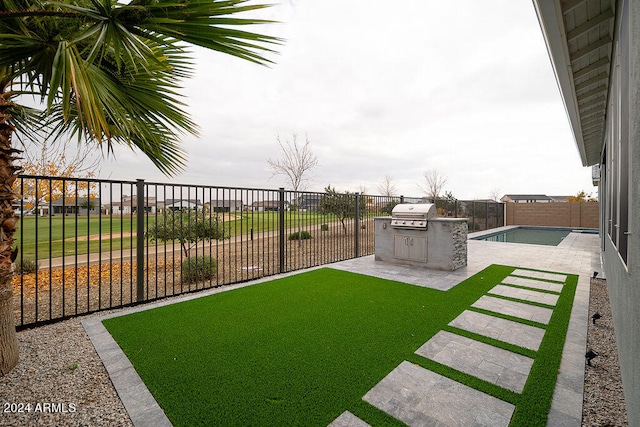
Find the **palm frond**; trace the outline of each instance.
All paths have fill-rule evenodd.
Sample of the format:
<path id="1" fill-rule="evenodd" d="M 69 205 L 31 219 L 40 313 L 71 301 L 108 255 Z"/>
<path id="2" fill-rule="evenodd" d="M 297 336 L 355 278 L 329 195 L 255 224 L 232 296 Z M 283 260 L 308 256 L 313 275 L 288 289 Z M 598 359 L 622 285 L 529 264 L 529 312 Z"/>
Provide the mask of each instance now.
<path id="1" fill-rule="evenodd" d="M 185 45 L 197 45 L 265 65 L 272 61 L 265 56 L 275 52 L 270 47 L 282 43 L 279 38 L 238 29 L 272 22 L 260 19 L 238 18 L 237 14 L 263 9 L 268 5 L 248 5 L 245 0 L 134 0 L 127 4 L 114 0 L 77 0 L 73 2 L 41 3 L 37 0 L 0 0 L 4 8 L 0 14 L 0 71 L 1 77 L 11 79 L 16 93 L 27 91 L 39 94 L 47 102 L 46 116 L 38 122 L 50 130 L 51 137 L 61 137 L 63 133 L 94 142 L 110 151 L 114 143 L 140 148 L 163 173 L 174 174 L 184 166 L 186 158 L 179 139 L 187 134 L 197 134 L 198 130 L 183 108 L 180 80 L 192 75 L 193 63 Z M 14 120 L 24 128 L 37 125 L 25 116 L 16 115 Z"/>
<path id="2" fill-rule="evenodd" d="M 273 62 L 264 55 L 276 52 L 268 46 L 281 44 L 282 40 L 276 37 L 247 31 L 234 30 L 233 27 L 274 23 L 269 20 L 245 18 L 236 18 L 237 14 L 263 9 L 271 5 L 246 5 L 246 0 L 219 1 L 213 0 L 192 0 L 188 1 L 160 0 L 144 3 L 132 2 L 128 4 L 118 3 L 114 0 L 104 0 L 110 4 L 111 8 L 101 7 L 99 11 L 94 8 L 62 3 L 54 3 L 57 7 L 83 14 L 88 18 L 95 19 L 96 12 L 101 14 L 100 26 L 121 26 L 117 29 L 119 36 L 112 39 L 119 42 L 128 38 L 128 33 L 153 40 L 159 34 L 172 37 L 177 40 L 204 47 L 264 65 Z M 106 36 L 103 40 L 106 48 L 114 45 Z"/>

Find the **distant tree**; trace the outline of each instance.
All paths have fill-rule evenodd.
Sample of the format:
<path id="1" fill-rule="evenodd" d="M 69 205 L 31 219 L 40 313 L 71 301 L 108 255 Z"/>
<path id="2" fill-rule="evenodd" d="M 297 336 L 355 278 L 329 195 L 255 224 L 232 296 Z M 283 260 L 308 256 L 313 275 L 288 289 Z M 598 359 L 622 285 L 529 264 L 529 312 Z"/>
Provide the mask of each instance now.
<path id="1" fill-rule="evenodd" d="M 298 191 L 303 190 L 308 177 L 309 172 L 318 165 L 318 160 L 312 149 L 308 136 L 305 133 L 305 144 L 299 143 L 297 134 L 292 134 L 292 140 L 288 140 L 283 143 L 278 135 L 276 139 L 281 150 L 282 157 L 279 159 L 268 159 L 267 161 L 272 171 L 272 177 L 279 175 L 285 175 L 293 191 L 297 193 Z M 297 220 L 298 231 L 297 236 L 302 237 L 302 218 L 298 215 Z M 293 203 L 290 208 L 293 212 L 299 209 L 298 203 Z M 301 243 L 301 238 L 297 240 Z"/>
<path id="2" fill-rule="evenodd" d="M 345 221 L 356 217 L 356 194 L 348 192 L 343 193 L 339 193 L 329 185 L 325 189 L 325 194 L 321 197 L 320 208 L 321 212 L 325 214 L 333 214 L 340 220 L 345 234 L 347 230 Z M 361 203 L 359 207 L 360 218 L 363 218 L 366 211 L 366 204 Z"/>
<path id="3" fill-rule="evenodd" d="M 25 202 L 25 209 L 33 209 L 38 201 L 52 202 L 63 197 L 67 198 L 84 197 L 92 204 L 97 195 L 91 191 L 97 189 L 98 183 L 88 181 L 99 174 L 100 157 L 92 158 L 95 148 L 88 145 L 79 145 L 75 148 L 71 146 L 70 140 L 54 144 L 46 141 L 34 149 L 23 151 L 24 158 L 21 162 L 22 174 L 29 175 L 68 178 L 80 178 L 85 180 L 73 181 L 34 179 L 16 180 L 13 184 L 13 190 L 19 193 Z"/>
<path id="4" fill-rule="evenodd" d="M 598 199 L 591 197 L 591 193 L 587 193 L 584 191 L 579 191 L 576 196 L 571 196 L 567 198 L 568 203 L 569 202 L 596 202 L 597 200 Z"/>
<path id="5" fill-rule="evenodd" d="M 25 157 L 20 163 L 24 174 L 53 176 L 94 177 L 98 175 L 100 171 L 100 156 L 93 156 L 96 152 L 95 147 L 85 144 L 71 144 L 71 140 L 58 140 L 53 143 L 49 140 L 46 140 L 40 144 L 34 144 L 29 146 L 21 155 Z"/>
<path id="6" fill-rule="evenodd" d="M 97 206 L 96 202 L 92 199 L 96 197 L 92 194 L 93 198 L 87 198 L 80 203 L 78 207 L 85 209 L 89 211 L 93 209 Z"/>
<path id="7" fill-rule="evenodd" d="M 497 202 L 500 200 L 501 190 L 498 188 L 492 188 L 494 189 L 490 190 L 489 195 L 490 199 Z"/>
<path id="8" fill-rule="evenodd" d="M 439 196 L 443 188 L 447 181 L 447 178 L 443 177 L 436 169 L 431 169 L 423 173 L 423 182 L 418 184 L 418 186 L 425 194 L 430 201 L 435 201 Z"/>
<path id="9" fill-rule="evenodd" d="M 392 200 L 387 203 L 380 209 L 380 213 L 384 214 L 391 215 L 392 213 L 393 208 L 400 203 L 400 202 L 396 200 Z"/>
<path id="10" fill-rule="evenodd" d="M 449 191 L 447 191 L 443 200 L 444 204 L 445 213 L 447 216 L 451 216 L 455 210 L 455 207 L 457 202 L 457 198 Z"/>
<path id="11" fill-rule="evenodd" d="M 294 133 L 291 140 L 283 142 L 278 134 L 276 139 L 281 150 L 282 157 L 279 159 L 268 159 L 267 161 L 272 171 L 272 177 L 278 175 L 285 175 L 292 190 L 296 192 L 304 189 L 304 185 L 308 178 L 308 173 L 318 165 L 318 160 L 312 149 L 308 136 L 305 133 L 305 143 L 301 144 L 298 140 L 298 136 Z"/>
<path id="12" fill-rule="evenodd" d="M 387 174 L 378 187 L 379 192 L 383 196 L 392 197 L 397 195 L 398 191 L 397 187 L 392 177 Z"/>

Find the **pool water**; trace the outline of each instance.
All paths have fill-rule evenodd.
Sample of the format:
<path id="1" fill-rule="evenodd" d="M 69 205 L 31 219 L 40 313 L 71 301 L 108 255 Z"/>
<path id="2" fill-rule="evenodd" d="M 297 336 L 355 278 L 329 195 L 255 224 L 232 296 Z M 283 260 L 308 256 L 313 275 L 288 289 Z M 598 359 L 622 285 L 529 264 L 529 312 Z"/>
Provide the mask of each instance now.
<path id="1" fill-rule="evenodd" d="M 478 240 L 515 243 L 534 244 L 543 245 L 556 246 L 573 230 L 569 229 L 535 228 L 522 228 L 522 227 L 498 233 L 476 238 Z"/>

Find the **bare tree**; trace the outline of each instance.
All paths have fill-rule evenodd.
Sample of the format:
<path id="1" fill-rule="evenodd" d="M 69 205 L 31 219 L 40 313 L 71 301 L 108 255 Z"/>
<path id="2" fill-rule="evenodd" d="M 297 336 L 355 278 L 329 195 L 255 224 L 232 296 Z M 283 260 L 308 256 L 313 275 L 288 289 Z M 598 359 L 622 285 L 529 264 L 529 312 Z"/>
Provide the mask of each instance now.
<path id="1" fill-rule="evenodd" d="M 392 197 L 398 194 L 398 190 L 396 184 L 391 176 L 387 175 L 378 187 L 378 189 L 382 196 Z"/>
<path id="2" fill-rule="evenodd" d="M 432 169 L 423 173 L 424 182 L 418 184 L 418 186 L 426 195 L 431 201 L 435 201 L 439 196 L 443 188 L 447 181 L 447 178 L 443 177 L 436 169 Z"/>
<path id="3" fill-rule="evenodd" d="M 309 171 L 318 165 L 318 159 L 312 150 L 310 142 L 306 133 L 304 144 L 299 143 L 297 134 L 292 134 L 292 140 L 288 140 L 283 143 L 279 135 L 275 136 L 282 153 L 282 158 L 277 160 L 269 159 L 267 161 L 272 170 L 272 177 L 278 175 L 285 175 L 291 185 L 292 191 L 297 192 L 304 189 L 304 185 L 308 178 L 307 177 Z M 298 242 L 301 243 L 303 236 L 301 223 L 302 219 L 300 215 L 297 216 L 298 228 Z M 299 205 L 301 198 L 299 196 L 295 205 Z"/>
<path id="4" fill-rule="evenodd" d="M 21 181 L 17 180 L 13 183 L 14 191 L 20 192 L 22 199 L 26 201 L 25 209 L 33 209 L 38 199 L 44 200 L 48 202 L 64 197 L 73 197 L 79 194 L 91 201 L 97 196 L 93 191 L 97 188 L 98 183 L 89 181 L 99 175 L 101 156 L 95 155 L 95 147 L 88 145 L 80 145 L 75 146 L 68 140 L 53 143 L 46 141 L 41 144 L 25 147 L 21 164 L 23 174 L 67 178 L 80 178 L 85 180 L 75 181 L 26 179 Z"/>
<path id="5" fill-rule="evenodd" d="M 500 200 L 501 189 L 500 191 L 500 189 L 496 187 L 491 190 L 489 194 L 490 199 L 496 201 L 496 202 Z"/>
<path id="6" fill-rule="evenodd" d="M 53 142 L 47 140 L 40 144 L 35 144 L 29 147 L 25 146 L 25 151 L 21 154 L 25 157 L 21 162 L 23 174 L 69 177 L 94 177 L 98 175 L 100 171 L 100 167 L 101 155 L 95 156 L 96 152 L 95 147 L 88 145 L 78 144 L 74 146 L 70 140 L 60 140 Z"/>
<path id="7" fill-rule="evenodd" d="M 268 159 L 267 161 L 272 170 L 272 177 L 278 175 L 285 175 L 293 191 L 298 191 L 304 189 L 304 185 L 307 180 L 308 172 L 318 166 L 318 159 L 312 150 L 310 142 L 307 135 L 305 133 L 305 143 L 301 144 L 298 140 L 298 136 L 294 133 L 291 140 L 282 142 L 279 135 L 275 137 L 282 152 L 282 158 L 278 159 Z"/>

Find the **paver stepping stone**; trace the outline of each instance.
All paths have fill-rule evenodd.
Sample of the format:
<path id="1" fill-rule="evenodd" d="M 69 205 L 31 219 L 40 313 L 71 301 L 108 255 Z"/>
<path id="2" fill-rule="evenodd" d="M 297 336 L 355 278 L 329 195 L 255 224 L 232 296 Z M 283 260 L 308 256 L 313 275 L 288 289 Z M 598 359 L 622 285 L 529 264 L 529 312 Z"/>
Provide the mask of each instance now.
<path id="1" fill-rule="evenodd" d="M 520 286 L 537 289 L 545 290 L 558 293 L 562 292 L 563 286 L 562 284 L 542 281 L 540 280 L 523 278 L 519 277 L 509 276 L 502 280 L 503 284 Z"/>
<path id="2" fill-rule="evenodd" d="M 537 351 L 544 336 L 545 330 L 540 328 L 472 311 L 466 310 L 449 324 L 449 325 L 508 343 L 529 349 Z"/>
<path id="3" fill-rule="evenodd" d="M 364 396 L 364 400 L 411 426 L 490 426 L 495 427 L 508 426 L 515 408 L 512 404 L 503 401 L 409 362 L 404 361 Z"/>
<path id="4" fill-rule="evenodd" d="M 507 389 L 520 393 L 523 389 L 533 362 L 533 359 L 468 338 L 441 330 L 415 352 L 417 354 L 466 373 L 490 382 Z"/>
<path id="5" fill-rule="evenodd" d="M 331 423 L 330 423 L 328 427 L 370 427 L 370 425 L 348 411 L 345 411 L 337 418 Z"/>
<path id="6" fill-rule="evenodd" d="M 511 316 L 544 324 L 548 324 L 552 314 L 552 309 L 535 306 L 526 303 L 522 303 L 484 295 L 473 304 L 472 307 L 486 310 Z"/>
<path id="7" fill-rule="evenodd" d="M 540 279 L 551 280 L 560 282 L 565 283 L 567 279 L 567 275 L 563 274 L 538 271 L 525 270 L 521 269 L 517 269 L 512 272 L 512 275 L 515 275 Z"/>
<path id="8" fill-rule="evenodd" d="M 497 285 L 487 293 L 518 299 L 546 304 L 555 306 L 559 297 L 559 294 L 553 294 L 531 290 L 502 285 Z"/>

